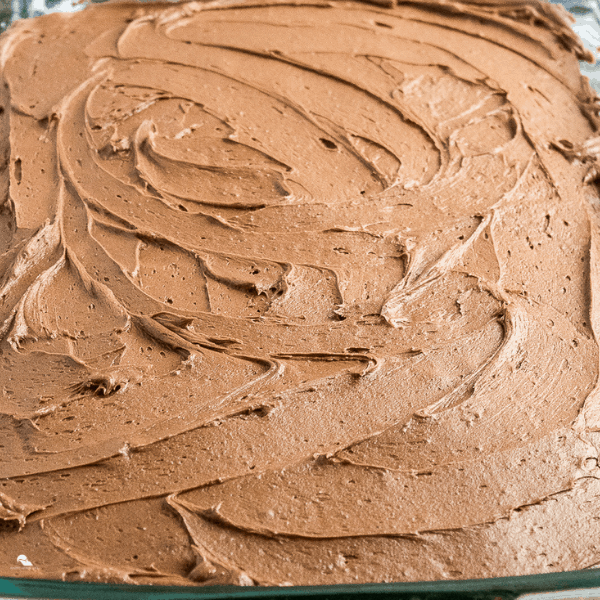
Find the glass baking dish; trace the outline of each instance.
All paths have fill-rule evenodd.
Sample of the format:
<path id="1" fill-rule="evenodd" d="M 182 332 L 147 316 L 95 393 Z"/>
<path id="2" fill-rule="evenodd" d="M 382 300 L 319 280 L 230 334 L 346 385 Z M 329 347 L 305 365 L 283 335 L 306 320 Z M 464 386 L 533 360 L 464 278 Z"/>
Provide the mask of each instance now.
<path id="1" fill-rule="evenodd" d="M 409 583 L 359 584 L 324 586 L 266 588 L 225 586 L 192 588 L 194 587 L 82 583 L 42 580 L 12 579 L 0 579 L 0 599 L 7 600 L 19 598 L 92 600 L 213 600 L 263 598 L 276 599 L 362 600 L 375 599 L 437 600 L 448 599 L 495 600 L 510 600 L 521 596 L 523 600 L 545 600 L 547 595 L 540 592 L 554 592 L 548 600 L 555 600 L 571 598 L 600 598 L 600 570 L 589 569 L 580 571 L 511 577 L 455 581 L 430 581 Z"/>
<path id="2" fill-rule="evenodd" d="M 403 598 L 412 600 L 454 598 L 508 600 L 519 597 L 523 600 L 563 600 L 574 598 L 600 598 L 600 569 L 591 568 L 580 571 L 497 578 L 445 581 L 425 581 L 421 582 L 266 588 L 227 586 L 198 587 L 109 584 L 14 578 L 0 578 L 0 600 L 12 600 L 18 598 L 96 600 L 172 600 L 195 599 L 201 600 L 267 598 L 277 599 L 294 598 L 353 600 L 376 598 Z M 13 21 L 55 12 L 80 10 L 86 3 L 72 0 L 0 0 L 0 33 L 8 28 Z M 561 4 L 574 16 L 573 28 L 593 54 L 600 58 L 600 0 L 562 0 Z M 590 80 L 592 86 L 600 95 L 600 66 L 581 62 L 581 70 Z M 105 0 L 89 0 L 94 3 Z"/>

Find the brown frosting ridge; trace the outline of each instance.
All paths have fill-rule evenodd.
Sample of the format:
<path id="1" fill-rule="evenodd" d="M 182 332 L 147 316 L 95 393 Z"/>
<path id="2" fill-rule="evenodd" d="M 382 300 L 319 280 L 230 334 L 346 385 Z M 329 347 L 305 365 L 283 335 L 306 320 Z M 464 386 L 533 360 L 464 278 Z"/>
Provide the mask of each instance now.
<path id="1" fill-rule="evenodd" d="M 0 575 L 167 584 L 297 585 L 499 576 L 585 568 L 600 562 L 598 508 L 598 281 L 597 102 L 578 70 L 577 57 L 589 58 L 560 10 L 543 2 L 277 2 L 238 3 L 142 4 L 113 2 L 18 23 L 1 38 L 2 207 L 0 213 Z M 19 554 L 25 554 L 34 566 L 17 568 Z"/>

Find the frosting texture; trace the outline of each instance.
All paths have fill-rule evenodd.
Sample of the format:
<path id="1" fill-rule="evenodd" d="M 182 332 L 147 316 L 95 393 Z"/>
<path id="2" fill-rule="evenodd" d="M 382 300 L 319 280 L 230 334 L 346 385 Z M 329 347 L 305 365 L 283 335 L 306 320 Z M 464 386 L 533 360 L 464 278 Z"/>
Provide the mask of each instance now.
<path id="1" fill-rule="evenodd" d="M 577 58 L 590 59 L 559 9 L 542 2 L 435 2 L 375 3 L 262 1 L 176 4 L 112 2 L 17 23 L 0 40 L 0 473 L 0 575 L 161 584 L 299 585 L 501 576 L 586 568 L 600 562 L 598 350 L 598 103 L 578 69 Z M 17 565 L 22 553 L 33 565 Z"/>

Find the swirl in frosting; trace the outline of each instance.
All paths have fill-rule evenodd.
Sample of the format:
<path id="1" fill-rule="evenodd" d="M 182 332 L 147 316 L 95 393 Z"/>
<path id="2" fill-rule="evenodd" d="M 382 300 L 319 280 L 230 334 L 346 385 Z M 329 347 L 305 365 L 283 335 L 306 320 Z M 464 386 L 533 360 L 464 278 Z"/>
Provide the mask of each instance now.
<path id="1" fill-rule="evenodd" d="M 599 562 L 598 403 L 598 200 L 595 165 L 596 99 L 577 69 L 577 58 L 589 58 L 558 8 L 539 2 L 410 2 L 388 7 L 348 2 L 262 0 L 242 3 L 132 4 L 123 1 L 17 23 L 2 39 L 0 260 L 0 560 L 1 575 L 167 584 L 296 585 L 498 576 L 585 568 Z M 33 565 L 14 571 L 15 557 L 23 553 Z"/>

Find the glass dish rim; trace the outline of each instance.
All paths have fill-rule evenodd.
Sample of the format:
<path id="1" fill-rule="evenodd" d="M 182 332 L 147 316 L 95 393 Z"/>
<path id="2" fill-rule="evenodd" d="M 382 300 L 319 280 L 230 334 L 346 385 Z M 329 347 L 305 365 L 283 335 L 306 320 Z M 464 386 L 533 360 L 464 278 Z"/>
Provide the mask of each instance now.
<path id="1" fill-rule="evenodd" d="M 443 598 L 462 598 L 508 600 L 524 594 L 575 590 L 600 589 L 600 569 L 590 568 L 582 570 L 492 578 L 457 580 L 348 584 L 278 587 L 204 586 L 182 586 L 148 585 L 64 581 L 58 580 L 0 577 L 0 598 L 50 598 L 57 600 L 92 598 L 96 600 L 182 600 L 186 599 L 211 600 L 263 598 L 303 598 L 336 600 L 366 598 L 406 598 L 411 600 Z"/>

